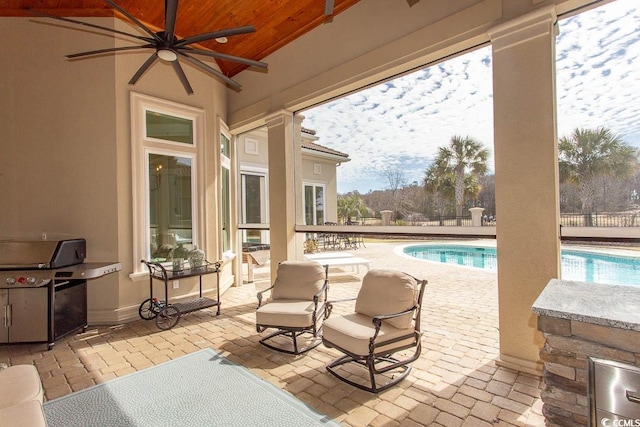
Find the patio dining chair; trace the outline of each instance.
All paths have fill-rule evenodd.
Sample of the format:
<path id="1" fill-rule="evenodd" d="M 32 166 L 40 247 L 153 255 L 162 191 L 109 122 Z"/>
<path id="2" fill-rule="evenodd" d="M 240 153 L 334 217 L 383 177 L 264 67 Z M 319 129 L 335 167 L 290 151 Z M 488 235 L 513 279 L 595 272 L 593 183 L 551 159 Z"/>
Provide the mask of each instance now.
<path id="1" fill-rule="evenodd" d="M 355 304 L 355 312 L 345 315 L 328 317 L 324 323 L 322 340 L 325 346 L 336 349 L 345 354 L 326 365 L 326 369 L 339 379 L 360 389 L 375 393 L 388 389 L 403 380 L 410 372 L 411 368 L 410 364 L 420 356 L 421 348 L 420 315 L 426 280 L 419 280 L 408 274 L 393 270 L 373 269 L 364 276 Z M 329 314 L 338 301 L 328 303 Z M 343 365 L 354 365 L 363 369 L 356 370 Z"/>
<path id="2" fill-rule="evenodd" d="M 258 303 L 256 314 L 256 327 L 258 334 L 271 328 L 276 330 L 260 340 L 261 344 L 271 349 L 281 352 L 298 355 L 306 352 L 318 346 L 321 342 L 322 325 L 326 314 L 326 305 L 328 290 L 328 267 L 312 261 L 284 261 L 278 265 L 275 282 L 271 287 L 257 293 Z M 298 339 L 304 335 L 311 335 L 299 346 Z M 264 298 L 270 292 L 270 298 Z"/>

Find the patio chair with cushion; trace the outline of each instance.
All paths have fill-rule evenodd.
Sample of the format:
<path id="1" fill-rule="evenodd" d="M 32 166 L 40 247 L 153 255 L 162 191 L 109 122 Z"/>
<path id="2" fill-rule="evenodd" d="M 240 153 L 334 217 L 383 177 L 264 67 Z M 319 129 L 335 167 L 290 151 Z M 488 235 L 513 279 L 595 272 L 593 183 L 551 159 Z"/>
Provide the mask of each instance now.
<path id="1" fill-rule="evenodd" d="M 361 389 L 374 393 L 378 393 L 402 381 L 410 372 L 410 364 L 419 357 L 421 350 L 420 316 L 423 296 L 427 280 L 419 280 L 408 274 L 392 270 L 373 269 L 365 275 L 355 304 L 355 312 L 345 315 L 329 317 L 324 323 L 322 340 L 325 346 L 336 349 L 345 354 L 326 365 L 326 369 L 339 379 Z M 361 375 L 355 370 L 341 365 L 354 364 L 364 369 L 359 369 Z M 328 303 L 329 313 L 337 301 Z M 377 381 L 384 383 L 378 386 Z"/>
<path id="2" fill-rule="evenodd" d="M 275 332 L 260 340 L 260 344 L 277 351 L 298 355 L 317 347 L 321 342 L 322 325 L 325 318 L 328 287 L 328 267 L 312 261 L 287 261 L 279 263 L 274 284 L 269 288 L 257 293 L 258 307 L 256 314 L 256 330 L 260 333 L 270 328 L 276 328 Z M 311 335 L 300 348 L 298 338 L 305 334 Z M 270 298 L 262 301 L 267 292 L 270 292 Z M 283 341 L 282 337 L 289 337 Z"/>

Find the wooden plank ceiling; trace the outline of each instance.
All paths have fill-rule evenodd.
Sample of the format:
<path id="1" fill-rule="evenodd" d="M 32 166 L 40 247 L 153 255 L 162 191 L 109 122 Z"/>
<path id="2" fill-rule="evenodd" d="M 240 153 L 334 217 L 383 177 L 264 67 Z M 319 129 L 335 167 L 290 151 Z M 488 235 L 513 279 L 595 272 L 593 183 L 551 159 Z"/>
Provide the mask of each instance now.
<path id="1" fill-rule="evenodd" d="M 324 16 L 326 0 L 180 0 L 178 7 L 175 35 L 182 38 L 209 32 L 250 25 L 255 26 L 256 32 L 228 37 L 228 42 L 224 44 L 219 43 L 214 40 L 203 42 L 197 46 L 205 49 L 259 61 L 314 28 L 325 23 L 330 17 Z M 0 4 L 0 16 L 26 17 L 35 18 L 25 10 L 31 9 L 53 15 L 77 19 L 83 17 L 100 17 L 117 16 L 122 19 L 127 20 L 102 0 L 2 0 Z M 113 0 L 122 8 L 155 31 L 164 29 L 164 0 Z M 248 66 L 225 60 L 216 60 L 223 74 L 232 77 Z M 337 15 L 360 0 L 335 0 L 333 16 Z"/>

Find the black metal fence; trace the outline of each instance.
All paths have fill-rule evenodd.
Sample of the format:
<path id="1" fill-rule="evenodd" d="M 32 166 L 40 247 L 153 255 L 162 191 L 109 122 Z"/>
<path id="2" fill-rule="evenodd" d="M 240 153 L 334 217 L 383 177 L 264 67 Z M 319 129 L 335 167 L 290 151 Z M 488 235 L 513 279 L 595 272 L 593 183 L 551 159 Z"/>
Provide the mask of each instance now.
<path id="1" fill-rule="evenodd" d="M 573 213 L 560 213 L 560 224 L 565 227 L 640 227 L 640 213 L 593 213 L 589 214 Z M 457 226 L 468 227 L 472 226 L 472 221 L 471 216 L 455 217 L 457 216 L 428 217 L 421 215 L 413 215 L 400 220 L 393 220 L 388 224 L 383 224 L 382 218 L 358 218 L 357 221 L 351 221 L 349 225 L 382 225 L 405 226 Z M 497 218 L 493 216 L 483 216 L 481 222 L 483 226 L 496 226 Z"/>
<path id="2" fill-rule="evenodd" d="M 605 213 L 577 214 L 565 214 L 561 214 L 561 225 L 568 227 L 640 227 L 640 215 L 637 213 Z"/>
<path id="3" fill-rule="evenodd" d="M 356 221 L 344 222 L 345 223 L 340 222 L 339 225 L 372 225 L 411 226 L 458 226 L 467 227 L 472 226 L 472 220 L 471 216 L 455 217 L 457 216 L 428 217 L 421 215 L 410 215 L 412 216 L 397 220 L 391 220 L 389 224 L 385 224 L 381 218 L 370 217 L 364 218 L 360 218 Z M 491 224 L 487 218 L 487 225 L 495 225 L 495 220 L 492 220 Z"/>

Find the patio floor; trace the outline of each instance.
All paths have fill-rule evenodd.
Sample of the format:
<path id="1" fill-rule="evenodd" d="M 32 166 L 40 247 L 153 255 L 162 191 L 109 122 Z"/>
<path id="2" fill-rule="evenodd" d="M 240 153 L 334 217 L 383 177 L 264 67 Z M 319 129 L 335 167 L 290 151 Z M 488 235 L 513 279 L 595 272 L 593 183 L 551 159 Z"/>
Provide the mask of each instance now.
<path id="1" fill-rule="evenodd" d="M 496 366 L 498 351 L 497 279 L 495 273 L 409 259 L 393 253 L 398 243 L 367 243 L 367 247 L 351 252 L 372 261 L 374 267 L 395 268 L 430 281 L 425 294 L 422 316 L 423 352 L 408 378 L 397 386 L 376 396 L 344 384 L 329 374 L 324 366 L 339 353 L 321 346 L 303 356 L 291 356 L 274 352 L 260 345 L 257 340 L 268 333 L 258 334 L 255 329 L 256 291 L 269 287 L 268 268 L 256 269 L 254 283 L 229 289 L 222 297 L 222 313 L 216 317 L 212 309 L 184 315 L 176 327 L 168 331 L 158 331 L 154 322 L 138 321 L 122 325 L 89 327 L 87 332 L 57 341 L 53 350 L 47 351 L 44 345 L 15 345 L 0 347 L 0 361 L 10 364 L 33 363 L 39 370 L 48 400 L 208 347 L 213 348 L 346 426 L 525 426 L 544 426 L 539 378 Z M 329 269 L 330 299 L 355 297 L 364 269 L 359 272 L 346 267 Z M 340 310 L 351 310 L 348 305 Z"/>

